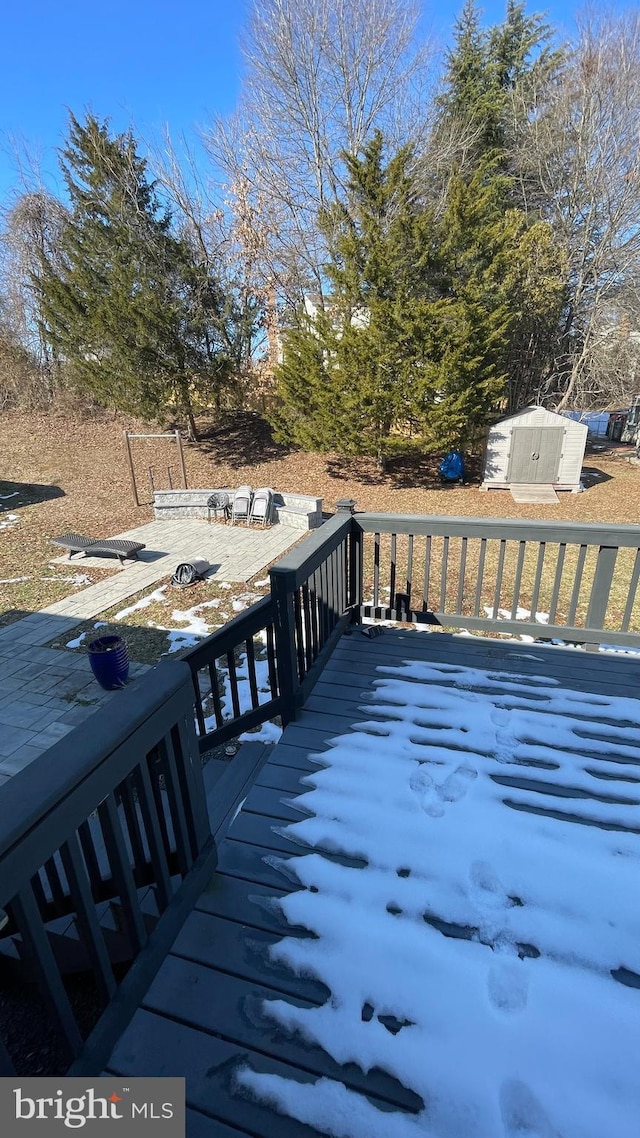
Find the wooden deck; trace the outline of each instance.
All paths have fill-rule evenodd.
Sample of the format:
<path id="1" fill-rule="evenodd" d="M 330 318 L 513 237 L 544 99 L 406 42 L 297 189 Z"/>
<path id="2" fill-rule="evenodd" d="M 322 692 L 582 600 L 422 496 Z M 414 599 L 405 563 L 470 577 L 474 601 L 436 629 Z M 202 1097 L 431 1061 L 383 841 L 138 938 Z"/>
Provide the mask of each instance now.
<path id="1" fill-rule="evenodd" d="M 418 1096 L 380 1069 L 364 1075 L 356 1065 L 339 1066 L 322 1049 L 291 1038 L 261 1016 L 260 1000 L 281 995 L 302 1006 L 321 1005 L 329 990 L 312 978 L 301 978 L 269 961 L 266 950 L 284 935 L 296 934 L 273 910 L 260 903 L 297 888 L 264 859 L 269 853 L 292 858 L 307 851 L 275 832 L 274 827 L 302 816 L 282 800 L 309 790 L 299 779 L 317 767 L 308 756 L 329 748 L 331 739 L 348 732 L 368 717 L 362 708 L 372 697 L 380 666 L 420 660 L 487 670 L 504 680 L 511 675 L 547 675 L 556 688 L 608 696 L 638 696 L 640 664 L 628 657 L 598 655 L 531 644 L 384 629 L 385 634 L 370 640 L 357 630 L 341 639 L 302 711 L 273 749 L 221 847 L 217 874 L 192 911 L 140 1007 L 111 1056 L 107 1071 L 120 1076 L 185 1074 L 187 1079 L 188 1138 L 235 1138 L 241 1133 L 263 1138 L 309 1138 L 318 1132 L 241 1095 L 234 1087 L 234 1069 L 246 1062 L 256 1071 L 309 1081 L 325 1075 L 367 1095 L 379 1108 L 416 1113 L 424 1106 Z M 528 792 L 529 811 L 558 818 L 556 783 L 552 806 L 543 770 L 527 770 L 528 777 L 496 780 Z M 579 806 L 590 794 L 567 785 L 559 793 L 569 801 L 561 817 L 588 825 L 596 825 Z M 629 777 L 624 784 L 625 801 L 637 806 L 639 778 Z M 632 974 L 623 982 L 640 987 L 640 979 Z M 600 724 L 608 721 L 594 710 Z"/>

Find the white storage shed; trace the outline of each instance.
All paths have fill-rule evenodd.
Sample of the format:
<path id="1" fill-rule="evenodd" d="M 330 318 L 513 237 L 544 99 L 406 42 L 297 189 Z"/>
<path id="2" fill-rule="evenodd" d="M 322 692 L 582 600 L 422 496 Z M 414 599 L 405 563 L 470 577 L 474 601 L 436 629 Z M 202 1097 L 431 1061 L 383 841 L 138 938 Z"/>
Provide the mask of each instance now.
<path id="1" fill-rule="evenodd" d="M 539 406 L 530 406 L 499 422 L 489 430 L 487 442 L 482 489 L 507 489 L 515 485 L 551 485 L 557 490 L 578 491 L 587 436 L 587 426 Z"/>

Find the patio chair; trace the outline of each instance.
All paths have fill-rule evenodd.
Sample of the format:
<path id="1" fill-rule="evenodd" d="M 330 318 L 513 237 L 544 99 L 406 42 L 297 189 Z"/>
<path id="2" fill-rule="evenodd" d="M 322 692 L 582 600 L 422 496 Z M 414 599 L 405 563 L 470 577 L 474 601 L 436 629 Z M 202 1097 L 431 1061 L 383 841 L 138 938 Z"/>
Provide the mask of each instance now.
<path id="1" fill-rule="evenodd" d="M 228 520 L 231 514 L 230 498 L 229 494 L 222 492 L 217 492 L 209 496 L 207 501 L 208 521 L 210 524 L 212 512 L 214 516 L 214 520 L 217 520 L 219 515 L 222 515 L 223 520 Z"/>
<path id="2" fill-rule="evenodd" d="M 250 486 L 244 485 L 238 488 L 234 495 L 232 507 L 232 522 L 244 520 L 248 525 L 250 515 L 252 499 L 252 491 Z"/>
<path id="3" fill-rule="evenodd" d="M 146 548 L 145 544 L 125 539 L 112 539 L 98 540 L 74 533 L 69 533 L 50 540 L 55 544 L 69 550 L 69 561 L 75 553 L 82 553 L 86 556 L 101 555 L 113 555 L 118 557 L 122 564 L 126 558 L 137 559 L 139 552 Z"/>
<path id="4" fill-rule="evenodd" d="M 271 521 L 273 493 L 271 488 L 265 487 L 256 489 L 254 493 L 251 505 L 249 522 L 257 522 L 267 526 Z"/>

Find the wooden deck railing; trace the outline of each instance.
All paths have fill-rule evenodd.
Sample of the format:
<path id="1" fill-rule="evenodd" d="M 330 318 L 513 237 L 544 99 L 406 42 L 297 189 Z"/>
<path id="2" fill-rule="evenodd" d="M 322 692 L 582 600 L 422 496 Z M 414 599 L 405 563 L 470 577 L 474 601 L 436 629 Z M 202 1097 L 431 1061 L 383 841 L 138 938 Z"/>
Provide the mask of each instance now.
<path id="1" fill-rule="evenodd" d="M 206 751 L 278 715 L 286 725 L 305 698 L 345 625 L 357 619 L 393 620 L 437 627 L 565 640 L 592 648 L 611 639 L 617 644 L 640 646 L 640 527 L 535 522 L 500 519 L 339 512 L 271 569 L 271 593 L 183 656 L 193 674 L 196 719 L 200 749 Z M 265 674 L 259 683 L 258 664 Z"/>
<path id="2" fill-rule="evenodd" d="M 145 989 L 215 861 L 216 852 L 209 825 L 200 760 L 193 729 L 192 687 L 187 666 L 177 661 L 160 665 L 150 682 L 123 693 L 78 730 L 39 757 L 2 787 L 0 822 L 0 906 L 9 918 L 0 935 L 0 977 L 16 975 L 34 982 L 40 995 L 23 993 L 23 1014 L 40 1017 L 38 1047 L 49 1047 L 53 1068 L 47 1074 L 63 1073 L 78 1056 L 101 1046 L 105 1054 Z M 30 1073 L 23 1047 L 27 1032 L 17 1009 L 8 1023 L 0 1020 L 0 1074 Z M 90 996 L 78 1001 L 69 973 L 91 973 Z M 107 1005 L 111 1014 L 101 1020 L 97 1038 L 86 1043 L 86 1037 Z"/>
<path id="3" fill-rule="evenodd" d="M 594 646 L 611 640 L 620 645 L 640 645 L 640 527 L 537 522 L 504 519 L 437 517 L 363 513 L 353 516 L 363 541 L 362 559 L 367 571 L 359 608 L 360 616 L 555 639 Z"/>
<path id="4" fill-rule="evenodd" d="M 309 690 L 344 627 L 350 620 L 356 597 L 357 564 L 353 559 L 357 547 L 350 513 L 338 513 L 270 569 L 271 593 L 181 657 L 192 670 L 196 722 L 201 752 L 205 752 L 278 715 L 286 725 Z"/>
<path id="5" fill-rule="evenodd" d="M 349 622 L 370 618 L 564 640 L 592 647 L 607 641 L 640 647 L 640 527 L 342 512 L 335 515 L 271 569 L 271 593 L 178 660 L 165 663 L 16 776 L 0 792 L 0 910 L 6 910 L 10 921 L 0 932 L 0 977 L 13 963 L 26 964 L 38 986 L 58 1046 L 55 1073 L 95 1073 L 144 990 L 215 863 L 199 754 L 276 716 L 288 723 L 316 680 L 341 633 Z M 95 1014 L 108 1007 L 89 1039 L 64 973 L 69 969 L 93 973 Z M 0 1011 L 0 1074 L 12 1074 L 12 1058 L 22 1044 Z"/>

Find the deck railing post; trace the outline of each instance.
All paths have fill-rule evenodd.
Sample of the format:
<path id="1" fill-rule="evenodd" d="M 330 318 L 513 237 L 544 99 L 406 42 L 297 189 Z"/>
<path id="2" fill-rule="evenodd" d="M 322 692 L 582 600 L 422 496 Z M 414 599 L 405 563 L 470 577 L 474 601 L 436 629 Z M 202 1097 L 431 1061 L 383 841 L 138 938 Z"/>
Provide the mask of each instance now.
<path id="1" fill-rule="evenodd" d="M 363 530 L 354 518 L 349 536 L 348 592 L 348 605 L 358 612 L 363 601 Z"/>
<path id="2" fill-rule="evenodd" d="M 585 628 L 603 630 L 618 553 L 618 548 L 613 546 L 600 546 L 598 549 L 595 573 L 590 594 Z"/>
<path id="3" fill-rule="evenodd" d="M 283 700 L 282 721 L 285 726 L 294 717 L 298 685 L 296 633 L 294 600 L 295 582 L 295 573 L 291 571 L 272 571 L 270 572 L 271 580 L 271 591 L 275 607 L 274 626 L 279 693 Z"/>
<path id="4" fill-rule="evenodd" d="M 347 592 L 347 605 L 352 608 L 360 605 L 362 601 L 362 529 L 353 521 L 348 537 L 348 560 L 346 568 L 348 573 Z M 339 500 L 335 503 L 338 514 L 350 513 L 353 517 L 356 509 L 356 500 L 344 498 Z"/>

